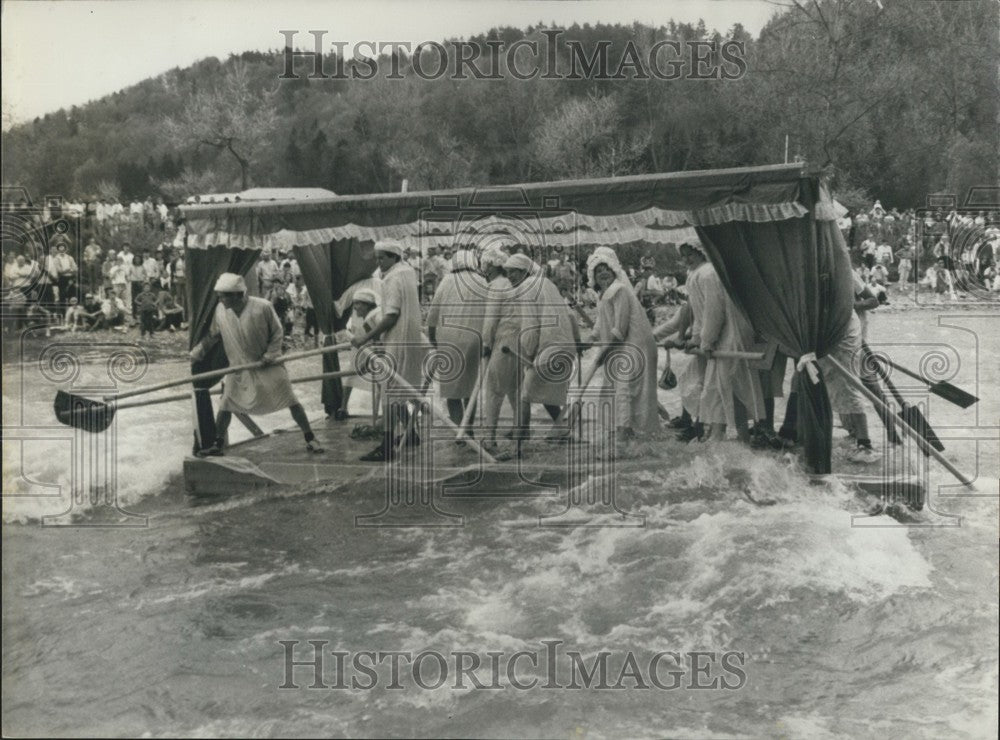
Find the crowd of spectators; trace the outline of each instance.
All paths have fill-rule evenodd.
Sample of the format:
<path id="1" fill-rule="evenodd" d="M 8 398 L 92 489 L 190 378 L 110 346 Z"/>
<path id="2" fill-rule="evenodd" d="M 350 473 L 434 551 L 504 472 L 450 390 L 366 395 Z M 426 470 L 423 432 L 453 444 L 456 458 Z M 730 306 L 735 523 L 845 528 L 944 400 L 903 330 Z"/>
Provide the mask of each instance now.
<path id="1" fill-rule="evenodd" d="M 990 291 L 1000 291 L 997 267 L 1000 256 L 1000 213 L 981 211 L 961 214 L 957 211 L 928 211 L 919 215 L 913 208 L 902 212 L 894 208 L 887 211 L 877 199 L 870 208 L 845 214 L 838 224 L 850 249 L 855 272 L 883 303 L 888 303 L 891 283 L 902 294 L 921 290 L 934 293 L 941 301 L 946 293 L 951 300 L 958 300 L 958 289 L 965 290 L 974 285 Z"/>

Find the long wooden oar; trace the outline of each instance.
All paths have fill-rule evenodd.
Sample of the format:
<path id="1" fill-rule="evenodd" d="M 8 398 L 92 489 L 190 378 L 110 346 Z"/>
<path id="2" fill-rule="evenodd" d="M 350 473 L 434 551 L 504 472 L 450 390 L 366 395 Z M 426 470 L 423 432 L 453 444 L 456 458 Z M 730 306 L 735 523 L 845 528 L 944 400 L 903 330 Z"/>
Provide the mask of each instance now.
<path id="1" fill-rule="evenodd" d="M 729 350 L 716 350 L 711 353 L 711 358 L 722 359 L 735 359 L 759 362 L 763 361 L 766 356 L 766 352 L 753 352 Z M 686 354 L 696 355 L 703 357 L 707 356 L 703 350 L 696 348 L 685 349 Z"/>
<path id="2" fill-rule="evenodd" d="M 939 451 L 944 451 L 945 447 L 936 434 L 931 426 L 918 407 L 908 404 L 890 379 L 889 374 L 882 365 L 878 356 L 874 355 L 866 343 L 862 343 L 863 350 L 868 355 L 867 360 L 873 363 L 876 372 L 893 396 L 900 407 L 899 415 L 911 426 L 920 432 L 930 445 Z"/>
<path id="3" fill-rule="evenodd" d="M 422 394 L 404 379 L 390 369 L 392 383 L 401 388 L 416 399 L 422 398 Z M 477 451 L 491 463 L 495 464 L 497 460 L 482 447 L 476 439 L 466 436 L 461 438 L 463 442 Z M 458 433 L 458 427 L 446 414 L 442 414 L 437 410 L 433 404 L 428 404 L 432 415 L 436 416 L 440 422 L 453 431 Z"/>
<path id="4" fill-rule="evenodd" d="M 479 370 L 477 379 L 459 425 L 456 439 L 460 440 L 465 436 L 478 402 L 478 398 L 486 371 L 485 363 L 481 360 L 479 364 Z"/>
<path id="5" fill-rule="evenodd" d="M 979 398 L 945 381 L 932 382 L 920 375 L 886 358 L 887 363 L 895 369 L 929 386 L 928 391 L 964 409 L 978 402 Z"/>
<path id="6" fill-rule="evenodd" d="M 134 389 L 120 394 L 105 396 L 103 402 L 82 397 L 63 391 L 58 391 L 54 403 L 54 409 L 58 420 L 65 425 L 91 432 L 101 432 L 107 429 L 111 422 L 118 402 L 122 399 L 150 393 L 160 390 L 218 378 L 240 371 L 260 368 L 265 366 L 264 361 L 258 361 L 193 375 L 177 380 L 164 382 Z M 270 364 L 282 364 L 295 360 L 342 350 L 350 347 L 349 342 L 282 356 Z"/>
<path id="7" fill-rule="evenodd" d="M 827 359 L 831 364 L 844 378 L 848 382 L 862 393 L 876 408 L 884 411 L 887 418 L 900 427 L 902 432 L 913 439 L 924 454 L 932 457 L 950 472 L 959 482 L 968 487 L 973 487 L 973 481 L 966 476 L 953 465 L 937 450 L 930 445 L 918 431 L 909 425 L 905 420 L 891 412 L 882 400 L 869 391 L 860 380 L 845 368 L 831 355 L 827 355 Z"/>
<path id="8" fill-rule="evenodd" d="M 190 399 L 192 395 L 188 392 L 152 399 L 137 401 L 130 401 L 115 405 L 115 410 L 120 411 L 126 409 L 157 405 Z M 357 375 L 357 371 L 339 371 L 290 379 L 292 384 L 352 376 Z M 208 391 L 212 395 L 221 395 L 222 388 L 214 388 Z"/>

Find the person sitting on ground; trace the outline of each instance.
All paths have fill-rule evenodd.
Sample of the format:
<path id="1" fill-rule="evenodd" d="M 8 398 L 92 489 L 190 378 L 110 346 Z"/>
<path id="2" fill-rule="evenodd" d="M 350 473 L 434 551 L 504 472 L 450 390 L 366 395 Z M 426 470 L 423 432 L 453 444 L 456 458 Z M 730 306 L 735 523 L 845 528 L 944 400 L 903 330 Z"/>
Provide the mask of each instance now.
<path id="1" fill-rule="evenodd" d="M 74 297 L 69 299 L 68 306 L 65 313 L 63 328 L 68 331 L 72 332 L 76 332 L 78 328 L 86 328 L 85 318 L 86 314 L 84 307 L 80 305 L 78 299 Z"/>
<path id="2" fill-rule="evenodd" d="M 83 304 L 84 314 L 84 328 L 89 331 L 94 325 L 101 315 L 101 299 L 99 293 L 89 293 L 85 295 Z"/>
<path id="3" fill-rule="evenodd" d="M 162 317 L 157 329 L 160 330 L 168 329 L 173 332 L 180 328 L 183 318 L 183 310 L 169 290 L 165 288 L 160 290 L 157 299 L 157 307 Z"/>
<path id="4" fill-rule="evenodd" d="M 125 315 L 127 308 L 125 303 L 113 287 L 105 289 L 105 298 L 101 305 L 101 314 L 92 326 L 90 330 L 92 331 L 115 328 L 120 330 L 124 329 Z"/>

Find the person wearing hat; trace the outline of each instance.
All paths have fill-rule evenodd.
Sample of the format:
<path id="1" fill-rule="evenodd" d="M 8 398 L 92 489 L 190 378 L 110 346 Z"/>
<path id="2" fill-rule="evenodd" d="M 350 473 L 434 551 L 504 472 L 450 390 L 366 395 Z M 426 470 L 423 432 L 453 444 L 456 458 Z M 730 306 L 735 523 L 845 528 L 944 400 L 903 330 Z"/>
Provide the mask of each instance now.
<path id="1" fill-rule="evenodd" d="M 272 305 L 265 299 L 246 295 L 246 284 L 242 276 L 232 273 L 222 273 L 214 288 L 219 301 L 207 336 L 194 347 L 190 354 L 192 361 L 199 361 L 220 340 L 231 366 L 263 361 L 264 367 L 236 372 L 226 376 L 216 422 L 217 440 L 200 455 L 221 455 L 233 413 L 266 414 L 288 407 L 292 417 L 304 434 L 307 451 L 314 453 L 324 452 L 316 442 L 305 411 L 294 394 L 285 365 L 277 363 L 282 353 L 283 329 Z"/>
<path id="2" fill-rule="evenodd" d="M 408 393 L 407 386 L 420 390 L 423 378 L 423 362 L 425 355 L 421 333 L 421 315 L 416 274 L 404 260 L 404 251 L 399 243 L 392 241 L 378 241 L 374 248 L 376 261 L 381 272 L 382 292 L 381 319 L 376 326 L 351 340 L 353 347 L 359 347 L 374 340 L 380 340 L 395 370 L 394 377 L 390 377 L 384 384 L 384 396 L 386 400 L 386 421 L 381 444 L 376 449 L 362 457 L 362 461 L 382 461 L 390 459 L 396 446 L 394 425 L 399 422 L 405 429 L 409 416 L 405 398 L 393 400 L 393 391 Z M 410 444 L 419 444 L 419 437 L 414 429 L 406 441 Z"/>
<path id="3" fill-rule="evenodd" d="M 271 250 L 266 248 L 262 250 L 260 259 L 257 264 L 256 269 L 259 281 L 262 296 L 267 297 L 271 294 L 273 286 L 279 275 L 279 263 L 273 259 Z"/>
<path id="4" fill-rule="evenodd" d="M 522 295 L 523 314 L 519 353 L 529 365 L 525 365 L 521 400 L 526 404 L 523 413 L 523 422 L 527 439 L 530 420 L 530 403 L 541 403 L 554 421 L 559 418 L 565 405 L 569 386 L 569 373 L 560 372 L 559 366 L 575 353 L 580 343 L 579 329 L 566 301 L 553 281 L 545 277 L 541 268 L 523 255 L 513 255 L 504 265 L 513 287 Z"/>
<path id="5" fill-rule="evenodd" d="M 376 293 L 372 288 L 360 288 L 353 291 L 351 298 L 351 314 L 345 329 L 348 342 L 355 337 L 362 336 L 376 327 L 382 321 Z M 334 418 L 339 421 L 349 419 L 348 406 L 353 387 L 367 389 L 371 384 L 359 374 L 342 378 L 343 391 L 341 406 L 334 411 Z M 348 370 L 356 369 L 358 349 L 352 348 L 341 361 L 341 366 Z"/>
<path id="6" fill-rule="evenodd" d="M 656 431 L 659 427 L 656 389 L 657 349 L 652 329 L 641 304 L 633 290 L 615 252 L 607 248 L 599 248 L 589 257 L 587 265 L 589 281 L 596 286 L 600 294 L 594 331 L 598 351 L 597 362 L 601 365 L 612 351 L 624 352 L 632 357 L 628 365 L 635 371 L 616 378 L 614 373 L 608 373 L 614 392 L 615 425 L 618 440 L 622 442 Z"/>
<path id="7" fill-rule="evenodd" d="M 488 291 L 486 280 L 478 271 L 474 252 L 460 249 L 452 258 L 452 268 L 443 278 L 434 293 L 427 319 L 428 337 L 433 345 L 450 356 L 453 362 L 461 371 L 454 379 L 440 382 L 439 393 L 446 400 L 449 416 L 456 425 L 460 423 L 478 377 L 481 351 L 481 337 L 485 299 Z"/>
<path id="8" fill-rule="evenodd" d="M 484 430 L 483 448 L 490 452 L 497 453 L 496 434 L 500 412 L 505 397 L 514 411 L 515 429 L 522 429 L 523 408 L 519 398 L 524 367 L 513 354 L 502 352 L 501 346 L 517 347 L 522 325 L 522 308 L 510 281 L 505 274 L 505 266 L 511 258 L 497 248 L 486 249 L 480 259 L 480 266 L 488 285 L 487 304 L 483 325 L 482 350 L 483 359 L 488 362 L 483 384 L 484 394 L 482 413 Z M 528 262 L 530 268 L 530 261 L 522 255 L 521 259 Z M 513 269 L 521 263 L 514 262 Z"/>
<path id="9" fill-rule="evenodd" d="M 77 268 L 76 262 L 68 252 L 66 242 L 60 239 L 56 247 L 56 254 L 50 255 L 48 271 L 51 278 L 58 288 L 58 301 L 67 306 L 69 298 L 75 297 L 75 283 Z"/>

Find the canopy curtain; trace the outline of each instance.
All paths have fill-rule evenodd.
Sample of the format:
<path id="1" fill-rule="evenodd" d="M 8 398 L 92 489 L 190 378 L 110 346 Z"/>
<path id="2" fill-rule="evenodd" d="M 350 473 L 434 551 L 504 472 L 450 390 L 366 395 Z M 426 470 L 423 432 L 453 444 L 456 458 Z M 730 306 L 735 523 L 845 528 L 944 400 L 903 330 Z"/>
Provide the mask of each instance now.
<path id="1" fill-rule="evenodd" d="M 835 222 L 807 217 L 767 223 L 731 223 L 697 228 L 699 236 L 726 289 L 745 312 L 757 333 L 769 341 L 776 342 L 782 352 L 796 359 L 810 352 L 821 358 L 844 336 L 853 310 L 853 296 L 848 252 Z M 821 371 L 818 383 L 812 384 L 807 373 L 797 374 L 799 434 L 807 467 L 814 473 L 829 473 L 831 469 L 832 412 Z"/>
<path id="2" fill-rule="evenodd" d="M 347 239 L 323 244 L 294 246 L 294 253 L 316 312 L 318 326 L 324 337 L 324 347 L 334 343 L 333 334 L 345 328 L 350 315 L 339 315 L 334 304 L 351 284 L 371 275 L 376 267 L 372 242 L 360 242 L 355 239 Z M 332 414 L 341 407 L 343 399 L 343 386 L 339 377 L 322 381 L 321 399 L 327 414 Z M 341 370 L 337 353 L 322 354 L 322 373 L 336 372 Z"/>
<path id="3" fill-rule="evenodd" d="M 217 302 L 214 292 L 214 286 L 219 276 L 226 271 L 244 275 L 249 273 L 259 256 L 259 252 L 254 250 L 236 250 L 221 246 L 193 250 L 185 249 L 188 299 L 192 314 L 187 317 L 189 325 L 189 349 L 193 347 L 205 337 L 209 331 Z M 197 425 L 195 431 L 194 452 L 212 443 L 216 438 L 216 429 L 213 409 L 209 389 L 220 380 L 216 379 L 195 384 L 195 398 Z M 203 359 L 191 364 L 191 373 L 195 374 L 228 367 L 229 363 L 220 341 Z M 257 280 L 248 280 L 248 292 L 255 293 Z"/>

